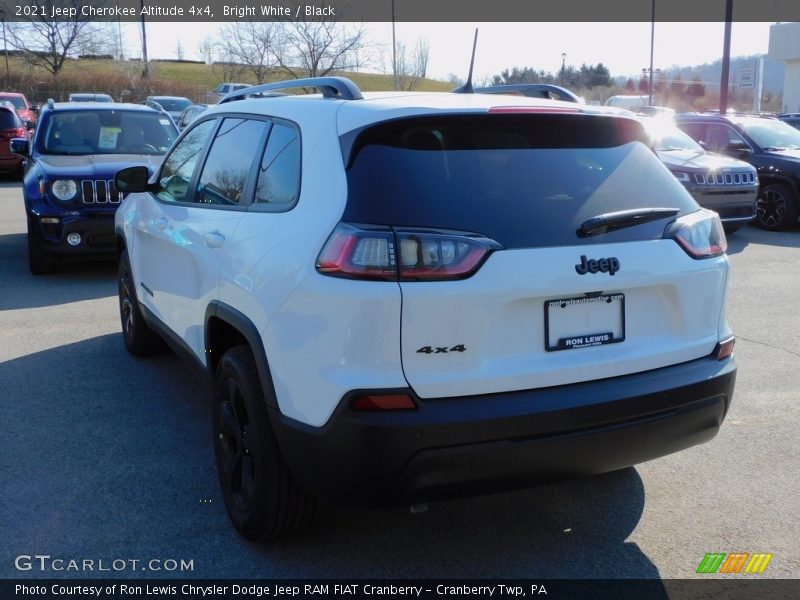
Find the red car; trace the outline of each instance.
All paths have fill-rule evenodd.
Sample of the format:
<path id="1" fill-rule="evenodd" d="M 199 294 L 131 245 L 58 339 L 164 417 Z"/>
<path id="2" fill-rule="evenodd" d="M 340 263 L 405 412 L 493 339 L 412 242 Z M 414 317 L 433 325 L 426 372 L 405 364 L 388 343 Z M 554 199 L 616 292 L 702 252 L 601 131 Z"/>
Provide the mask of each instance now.
<path id="1" fill-rule="evenodd" d="M 9 107 L 5 106 L 0 106 L 0 174 L 13 173 L 21 173 L 23 169 L 24 156 L 12 153 L 10 149 L 10 141 L 14 138 L 24 138 L 28 137 L 28 132 L 26 128 L 15 111 Z"/>
<path id="2" fill-rule="evenodd" d="M 16 108 L 20 118 L 24 121 L 28 121 L 32 123 L 36 123 L 36 114 L 32 109 L 30 104 L 24 94 L 12 92 L 0 92 L 0 101 L 5 100 L 12 102 Z"/>

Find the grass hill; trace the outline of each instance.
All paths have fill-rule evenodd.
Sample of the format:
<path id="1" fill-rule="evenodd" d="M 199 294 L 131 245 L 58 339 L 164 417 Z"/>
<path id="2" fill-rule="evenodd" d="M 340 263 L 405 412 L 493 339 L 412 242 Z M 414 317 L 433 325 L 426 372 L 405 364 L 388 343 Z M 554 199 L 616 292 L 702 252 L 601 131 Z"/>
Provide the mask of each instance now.
<path id="1" fill-rule="evenodd" d="M 149 94 L 175 95 L 186 96 L 195 101 L 203 101 L 206 93 L 220 83 L 231 81 L 257 84 L 253 75 L 242 71 L 241 65 L 208 65 L 196 62 L 159 60 L 149 62 L 150 81 L 141 79 L 143 65 L 140 60 L 119 61 L 115 60 L 82 58 L 68 60 L 56 79 L 43 69 L 32 68 L 16 57 L 9 57 L 10 89 L 24 92 L 33 101 L 41 102 L 51 97 L 57 101 L 64 100 L 70 92 L 87 92 L 108 93 L 118 101 L 139 101 Z M 385 74 L 354 72 L 335 73 L 350 78 L 364 91 L 392 90 L 393 77 Z M 421 91 L 449 91 L 453 86 L 449 83 L 427 79 L 422 79 L 413 89 Z M 275 69 L 266 82 L 293 78 L 283 71 Z"/>

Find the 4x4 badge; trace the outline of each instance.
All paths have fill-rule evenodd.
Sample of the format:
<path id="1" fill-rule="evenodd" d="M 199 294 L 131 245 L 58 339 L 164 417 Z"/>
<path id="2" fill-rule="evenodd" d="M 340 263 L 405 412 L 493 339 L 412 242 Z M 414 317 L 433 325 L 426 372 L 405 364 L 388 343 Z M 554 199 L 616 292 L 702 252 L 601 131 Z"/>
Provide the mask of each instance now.
<path id="1" fill-rule="evenodd" d="M 607 272 L 612 276 L 618 271 L 620 270 L 620 261 L 615 257 L 604 258 L 596 260 L 594 259 L 587 259 L 586 255 L 581 255 L 581 263 L 575 265 L 575 269 L 578 274 L 583 275 L 587 273 Z"/>

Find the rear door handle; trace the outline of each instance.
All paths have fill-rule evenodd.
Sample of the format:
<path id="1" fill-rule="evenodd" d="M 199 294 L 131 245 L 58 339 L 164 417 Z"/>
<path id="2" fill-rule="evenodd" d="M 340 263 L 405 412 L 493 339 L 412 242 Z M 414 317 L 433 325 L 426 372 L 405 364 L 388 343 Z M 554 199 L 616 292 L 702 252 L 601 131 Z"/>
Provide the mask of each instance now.
<path id="1" fill-rule="evenodd" d="M 219 248 L 225 243 L 225 238 L 220 232 L 212 232 L 206 233 L 204 237 L 206 244 L 209 248 Z"/>
<path id="2" fill-rule="evenodd" d="M 168 224 L 168 220 L 165 218 L 160 218 L 155 220 L 154 219 L 154 224 L 159 230 L 163 230 L 167 228 Z"/>

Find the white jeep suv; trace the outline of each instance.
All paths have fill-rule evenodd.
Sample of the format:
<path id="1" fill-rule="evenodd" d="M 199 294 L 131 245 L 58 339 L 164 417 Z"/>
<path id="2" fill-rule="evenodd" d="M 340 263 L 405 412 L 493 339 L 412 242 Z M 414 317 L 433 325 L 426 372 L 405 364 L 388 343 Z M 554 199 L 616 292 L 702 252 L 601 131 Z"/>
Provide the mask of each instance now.
<path id="1" fill-rule="evenodd" d="M 586 106 L 520 97 L 457 93 L 361 93 L 349 79 L 325 78 L 263 85 L 229 94 L 185 130 L 151 178 L 144 166 L 120 170 L 115 184 L 127 195 L 116 215 L 120 308 L 125 346 L 136 356 L 155 351 L 162 339 L 195 366 L 213 390 L 213 435 L 222 493 L 233 524 L 249 539 L 269 539 L 295 532 L 310 519 L 317 498 L 354 505 L 410 504 L 616 470 L 711 440 L 730 406 L 735 379 L 732 336 L 724 314 L 728 266 L 724 233 L 717 214 L 701 209 L 650 148 L 639 122 Z M 314 85 L 321 94 L 287 97 L 274 90 Z"/>

